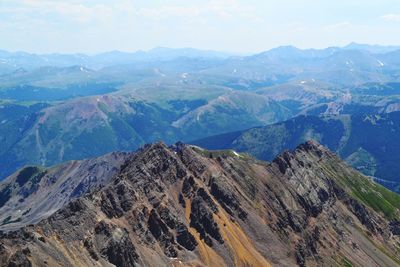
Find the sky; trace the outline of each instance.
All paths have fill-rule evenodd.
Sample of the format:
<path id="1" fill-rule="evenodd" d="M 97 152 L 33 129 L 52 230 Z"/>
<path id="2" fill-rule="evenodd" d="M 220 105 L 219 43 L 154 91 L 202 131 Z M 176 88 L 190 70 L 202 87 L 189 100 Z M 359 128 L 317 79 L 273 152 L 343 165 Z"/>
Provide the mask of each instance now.
<path id="1" fill-rule="evenodd" d="M 0 49 L 12 51 L 23 51 L 39 53 L 72 53 L 81 52 L 90 54 L 114 50 L 129 51 L 146 50 L 156 47 L 166 47 L 177 48 L 188 47 L 242 53 L 250 53 L 263 51 L 282 45 L 292 45 L 302 48 L 322 48 L 332 46 L 343 46 L 351 42 L 388 45 L 400 45 L 400 0 L 226 0 L 79 0 L 0 0 Z"/>

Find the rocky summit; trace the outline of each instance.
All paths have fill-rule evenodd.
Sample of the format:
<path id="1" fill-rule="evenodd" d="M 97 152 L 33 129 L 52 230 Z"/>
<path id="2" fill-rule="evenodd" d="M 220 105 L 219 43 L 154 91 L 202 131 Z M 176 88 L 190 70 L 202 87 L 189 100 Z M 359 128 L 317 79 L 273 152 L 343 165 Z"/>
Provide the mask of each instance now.
<path id="1" fill-rule="evenodd" d="M 310 141 L 299 146 L 293 151 L 286 151 L 270 162 L 263 162 L 231 150 L 211 151 L 180 143 L 170 147 L 162 143 L 147 145 L 135 153 L 107 156 L 114 161 L 108 164 L 95 162 L 91 168 L 80 168 L 88 178 L 91 172 L 97 179 L 93 190 L 88 186 L 78 187 L 82 171 L 62 176 L 69 189 L 63 194 L 53 192 L 60 186 L 49 186 L 52 177 L 57 180 L 57 175 L 49 176 L 50 170 L 25 169 L 7 179 L 22 183 L 17 189 L 6 190 L 3 181 L 0 196 L 4 208 L 24 202 L 24 196 L 19 189 L 29 185 L 29 198 L 38 194 L 67 199 L 46 213 L 29 220 L 29 212 L 13 211 L 3 221 L 0 234 L 0 266 L 265 266 L 398 266 L 400 262 L 399 246 L 400 242 L 400 196 L 389 191 L 353 169 L 326 148 L 317 143 Z M 79 191 L 78 195 L 70 197 L 74 192 Z M 13 197 L 5 198 L 11 191 Z"/>

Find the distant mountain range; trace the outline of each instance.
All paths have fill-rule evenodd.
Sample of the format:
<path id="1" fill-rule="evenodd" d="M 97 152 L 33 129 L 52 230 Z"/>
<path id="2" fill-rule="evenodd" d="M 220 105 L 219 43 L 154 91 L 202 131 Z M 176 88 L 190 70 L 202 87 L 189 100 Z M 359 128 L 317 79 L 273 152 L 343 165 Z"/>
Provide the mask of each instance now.
<path id="1" fill-rule="evenodd" d="M 0 70 L 24 68 L 29 69 L 49 66 L 60 67 L 66 67 L 78 65 L 97 69 L 112 65 L 117 65 L 150 61 L 166 61 L 178 58 L 193 58 L 216 59 L 223 59 L 232 56 L 232 54 L 214 51 L 200 50 L 199 49 L 187 48 L 175 49 L 160 47 L 145 51 L 129 52 L 113 51 L 97 54 L 92 56 L 84 54 L 62 54 L 58 53 L 48 54 L 37 54 L 22 52 L 8 52 L 0 49 Z"/>
<path id="2" fill-rule="evenodd" d="M 315 75 L 328 71 L 351 70 L 351 76 L 359 76 L 361 71 L 369 71 L 377 74 L 395 69 L 399 60 L 397 55 L 400 51 L 400 47 L 394 46 L 387 46 L 369 45 L 352 43 L 344 47 L 331 47 L 324 49 L 307 49 L 303 50 L 292 46 L 283 46 L 249 56 L 244 56 L 227 53 L 187 48 L 178 49 L 166 48 L 157 48 L 147 51 L 128 52 L 114 51 L 94 55 L 76 54 L 34 54 L 23 52 L 14 52 L 0 51 L 0 74 L 7 74 L 17 70 L 24 69 L 28 71 L 43 67 L 55 67 L 62 68 L 74 66 L 79 66 L 90 69 L 99 70 L 111 66 L 140 64 L 144 68 L 149 65 L 153 66 L 163 64 L 171 65 L 186 60 L 199 60 L 212 62 L 215 68 L 211 68 L 213 74 L 229 75 L 235 77 L 240 76 L 247 79 L 256 77 L 274 82 L 273 74 L 282 78 L 291 78 L 300 74 L 310 75 L 312 71 Z M 211 66 L 207 66 L 203 71 L 207 70 Z M 316 75 L 314 79 L 320 79 Z M 258 65 L 258 69 L 253 69 Z"/>
<path id="3" fill-rule="evenodd" d="M 342 48 L 352 50 L 362 50 L 377 54 L 381 53 L 385 53 L 392 52 L 398 50 L 400 50 L 400 46 L 393 46 L 375 45 L 361 44 L 353 42 L 348 45 Z"/>
<path id="4" fill-rule="evenodd" d="M 24 168 L 0 184 L 0 265 L 5 266 L 112 266 L 184 266 L 189 265 L 230 266 L 398 266 L 400 261 L 397 245 L 399 241 L 400 197 L 352 169 L 331 152 L 315 142 L 307 142 L 297 147 L 294 151 L 282 153 L 270 163 L 259 161 L 231 150 L 221 151 L 210 151 L 180 143 L 169 147 L 161 143 L 147 145 L 135 153 L 109 155 L 93 160 L 66 163 L 47 169 L 32 167 Z"/>
<path id="5" fill-rule="evenodd" d="M 178 84 L 187 83 L 191 84 L 196 83 L 224 86 L 237 90 L 252 90 L 285 83 L 315 81 L 327 83 L 334 87 L 343 89 L 352 86 L 357 86 L 371 82 L 383 83 L 399 81 L 400 50 L 396 50 L 392 47 L 381 47 L 353 44 L 342 48 L 334 47 L 323 49 L 311 49 L 303 50 L 290 46 L 276 48 L 265 52 L 249 56 L 232 56 L 218 52 L 189 49 L 177 49 L 159 48 L 144 52 L 127 53 L 115 51 L 92 56 L 82 55 L 63 55 L 59 54 L 39 55 L 20 52 L 16 53 L 0 52 L 0 89 L 3 99 L 19 100 L 17 96 L 6 93 L 15 91 L 15 87 L 33 87 L 39 91 L 48 90 L 66 89 L 78 86 L 85 87 L 99 85 L 112 85 L 108 92 L 125 88 L 133 88 L 149 85 L 171 83 Z M 88 89 L 91 92 L 84 92 L 71 94 L 66 98 L 103 93 Z M 31 99 L 47 101 L 46 95 L 42 95 L 41 99 L 37 97 Z M 375 50 L 383 51 L 375 54 Z M 58 100 L 63 99 L 61 95 Z"/>

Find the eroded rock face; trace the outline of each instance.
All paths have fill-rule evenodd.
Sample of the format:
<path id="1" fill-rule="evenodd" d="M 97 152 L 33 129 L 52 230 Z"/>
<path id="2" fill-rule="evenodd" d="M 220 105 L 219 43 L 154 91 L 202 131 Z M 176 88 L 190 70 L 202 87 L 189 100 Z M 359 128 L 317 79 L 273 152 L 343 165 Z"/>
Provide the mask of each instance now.
<path id="1" fill-rule="evenodd" d="M 117 218 L 122 216 L 123 215 L 123 211 L 121 207 L 119 201 L 118 203 L 115 195 L 113 191 L 109 189 L 107 189 L 102 195 L 101 206 L 101 210 L 106 214 L 108 218 L 112 218 L 115 217 Z"/>
<path id="2" fill-rule="evenodd" d="M 230 188 L 225 185 L 220 181 L 217 179 L 213 177 L 210 181 L 210 191 L 213 196 L 217 199 L 222 206 L 229 214 L 229 215 L 234 216 L 235 212 L 239 218 L 243 220 L 247 218 L 247 213 L 242 209 L 239 202 L 235 196 L 230 190 Z"/>
<path id="3" fill-rule="evenodd" d="M 381 232 L 376 222 L 374 222 L 374 217 L 368 210 L 365 206 L 359 203 L 353 199 L 349 199 L 345 202 L 349 208 L 353 213 L 366 228 L 373 233 L 377 231 Z"/>
<path id="4" fill-rule="evenodd" d="M 0 266 L 32 266 L 46 259 L 48 265 L 57 266 L 61 261 L 63 266 L 90 265 L 110 266 L 165 266 L 180 261 L 184 264 L 255 266 L 277 265 L 282 266 L 329 266 L 343 260 L 359 266 L 379 265 L 394 266 L 394 261 L 377 250 L 378 256 L 365 253 L 363 248 L 368 240 L 360 240 L 360 236 L 371 236 L 375 243 L 369 243 L 368 248 L 376 246 L 383 247 L 396 258 L 398 222 L 388 220 L 353 197 L 339 182 L 337 176 L 354 174 L 352 170 L 329 151 L 313 141 L 301 146 L 293 152 L 285 152 L 271 163 L 264 163 L 232 153 L 203 151 L 199 148 L 178 144 L 170 148 L 161 143 L 146 146 L 136 153 L 130 155 L 110 182 L 101 189 L 74 200 L 38 224 L 15 231 L 0 234 Z"/>
<path id="5" fill-rule="evenodd" d="M 6 266 L 7 260 L 8 262 L 9 254 L 9 253 L 6 248 L 3 244 L 0 244 L 0 266 Z"/>
<path id="6" fill-rule="evenodd" d="M 117 266 L 125 267 L 136 266 L 139 258 L 139 256 L 129 237 L 128 231 L 124 229 L 122 230 L 119 229 L 117 234 L 113 234 L 111 238 L 106 238 L 106 242 L 103 247 L 100 251 L 101 255 L 107 259 L 111 263 Z M 122 233 L 119 232 L 122 231 Z"/>
<path id="7" fill-rule="evenodd" d="M 390 229 L 393 234 L 396 235 L 400 235 L 400 221 L 394 220 L 395 221 L 391 221 L 389 225 L 390 225 Z"/>
<path id="8" fill-rule="evenodd" d="M 179 244 L 188 250 L 191 251 L 195 250 L 195 249 L 198 244 L 198 243 L 194 237 L 189 231 L 187 227 L 187 226 L 182 223 L 181 223 L 179 224 L 178 224 L 176 229 L 177 233 L 176 239 Z"/>
<path id="9" fill-rule="evenodd" d="M 217 212 L 217 208 L 209 196 L 204 189 L 201 188 L 197 190 L 196 195 L 193 199 L 191 208 L 190 221 L 190 226 L 197 230 L 200 234 L 200 238 L 204 240 L 207 245 L 213 246 L 213 239 L 214 239 L 223 245 L 224 241 L 222 238 L 218 224 L 214 221 L 213 216 L 214 213 Z"/>
<path id="10" fill-rule="evenodd" d="M 176 250 L 176 245 L 174 236 L 170 231 L 168 226 L 161 219 L 155 210 L 153 209 L 150 213 L 148 224 L 149 229 L 152 234 L 160 243 L 163 246 L 165 255 L 174 258 L 178 256 L 178 254 Z"/>
<path id="11" fill-rule="evenodd" d="M 8 265 L 8 267 L 31 267 L 32 265 L 32 264 L 28 258 L 30 251 L 27 249 L 23 249 L 25 250 L 19 250 L 14 253 L 9 260 Z"/>

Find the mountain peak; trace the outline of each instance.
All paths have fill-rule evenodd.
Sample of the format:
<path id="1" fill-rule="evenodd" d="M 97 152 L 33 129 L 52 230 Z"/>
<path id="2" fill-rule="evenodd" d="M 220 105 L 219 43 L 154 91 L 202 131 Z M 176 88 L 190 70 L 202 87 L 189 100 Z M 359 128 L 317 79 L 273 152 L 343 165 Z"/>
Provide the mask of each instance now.
<path id="1" fill-rule="evenodd" d="M 319 155 L 327 154 L 328 153 L 332 153 L 331 151 L 324 146 L 322 145 L 318 142 L 315 140 L 311 139 L 300 145 L 296 148 L 296 151 L 314 152 L 318 154 Z"/>
<path id="2" fill-rule="evenodd" d="M 313 161 L 318 160 L 325 157 L 327 158 L 334 157 L 334 154 L 328 149 L 314 140 L 309 140 L 299 145 L 292 151 L 287 150 L 282 153 L 275 158 L 272 162 L 278 165 L 279 169 L 282 173 L 286 173 L 286 171 L 294 166 L 292 161 L 300 162 L 300 166 L 304 168 L 304 161 L 306 160 Z"/>

